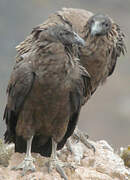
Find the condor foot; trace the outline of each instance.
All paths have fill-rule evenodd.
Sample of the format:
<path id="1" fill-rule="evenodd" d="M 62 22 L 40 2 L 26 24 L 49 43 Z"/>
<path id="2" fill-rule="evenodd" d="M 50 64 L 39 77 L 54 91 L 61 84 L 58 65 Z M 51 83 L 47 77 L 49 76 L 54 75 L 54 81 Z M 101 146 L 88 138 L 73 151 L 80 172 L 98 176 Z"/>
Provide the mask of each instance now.
<path id="1" fill-rule="evenodd" d="M 77 139 L 77 141 L 81 141 L 87 148 L 92 149 L 95 154 L 95 152 L 96 150 L 94 146 L 89 142 L 88 141 L 88 135 L 85 133 L 81 131 L 77 128 L 76 128 L 72 136 L 74 139 Z M 70 149 L 74 149 L 72 148 L 70 147 Z"/>
<path id="2" fill-rule="evenodd" d="M 57 159 L 50 159 L 46 164 L 48 168 L 48 173 L 50 173 L 54 167 L 56 170 L 64 180 L 68 180 L 67 176 L 64 171 L 63 168 L 64 167 L 74 168 L 74 166 L 70 164 L 66 163 L 64 163 L 60 161 Z"/>
<path id="3" fill-rule="evenodd" d="M 26 173 L 27 172 L 29 171 L 34 172 L 35 170 L 35 165 L 33 164 L 34 160 L 34 158 L 30 157 L 25 157 L 25 158 L 19 165 L 12 168 L 11 170 L 22 170 L 21 176 L 22 175 L 23 177 Z"/>

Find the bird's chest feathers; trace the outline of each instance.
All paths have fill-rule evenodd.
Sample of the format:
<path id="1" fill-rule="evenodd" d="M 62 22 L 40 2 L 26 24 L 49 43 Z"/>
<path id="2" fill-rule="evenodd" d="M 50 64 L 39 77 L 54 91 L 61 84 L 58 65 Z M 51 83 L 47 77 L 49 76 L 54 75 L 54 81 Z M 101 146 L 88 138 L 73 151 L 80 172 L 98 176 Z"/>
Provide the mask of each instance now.
<path id="1" fill-rule="evenodd" d="M 114 42 L 111 41 L 106 38 L 100 38 L 96 37 L 92 38 L 88 37 L 88 39 L 86 39 L 86 46 L 82 51 L 81 61 L 84 66 L 87 67 L 88 71 L 91 76 L 92 83 L 96 84 L 100 83 L 101 80 L 102 82 L 102 77 L 107 76 L 105 75 L 107 72 L 107 66 L 109 62 L 111 59 L 111 55 L 113 50 Z"/>
<path id="2" fill-rule="evenodd" d="M 69 55 L 64 52 L 62 53 L 57 52 L 59 53 L 55 53 L 55 55 L 52 53 L 50 53 L 50 55 L 46 57 L 45 58 L 45 54 L 43 58 L 42 56 L 38 58 L 35 62 L 35 66 L 36 70 L 35 71 L 37 79 L 38 85 L 39 87 L 40 85 L 42 89 L 52 89 L 53 92 L 55 89 L 62 90 L 67 89 L 69 90 L 72 86 L 74 81 L 75 82 L 80 76 L 80 72 L 78 67 L 78 63 L 76 63 L 76 59 L 74 59 L 74 57 L 67 56 Z"/>

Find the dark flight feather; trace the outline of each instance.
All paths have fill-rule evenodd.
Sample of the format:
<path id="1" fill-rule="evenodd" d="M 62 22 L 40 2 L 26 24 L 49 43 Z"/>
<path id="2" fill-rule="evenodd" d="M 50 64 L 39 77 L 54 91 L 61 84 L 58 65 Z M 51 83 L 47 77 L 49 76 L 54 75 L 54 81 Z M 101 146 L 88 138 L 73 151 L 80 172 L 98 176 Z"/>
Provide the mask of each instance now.
<path id="1" fill-rule="evenodd" d="M 16 132 L 15 133 L 15 128 L 16 126 L 19 113 L 26 99 L 32 88 L 35 78 L 35 73 L 31 72 L 28 72 L 28 68 L 27 70 L 26 67 L 22 67 L 20 72 L 18 74 L 16 69 L 15 71 L 15 67 L 14 69 L 14 74 L 13 72 L 7 89 L 7 93 L 9 97 L 8 103 L 6 106 L 3 118 L 4 119 L 6 120 L 7 128 L 7 132 L 6 130 L 4 137 L 5 135 L 5 142 L 11 142 L 11 141 L 15 142 Z M 26 73 L 26 77 L 25 75 Z"/>

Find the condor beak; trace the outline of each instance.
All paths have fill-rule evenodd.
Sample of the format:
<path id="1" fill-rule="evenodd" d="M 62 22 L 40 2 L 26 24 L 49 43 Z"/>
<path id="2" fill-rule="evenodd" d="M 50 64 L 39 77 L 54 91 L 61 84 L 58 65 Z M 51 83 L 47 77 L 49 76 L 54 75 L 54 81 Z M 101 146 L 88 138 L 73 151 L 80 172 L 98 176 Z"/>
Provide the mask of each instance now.
<path id="1" fill-rule="evenodd" d="M 102 29 L 101 25 L 99 21 L 96 21 L 92 24 L 91 29 L 91 36 L 100 35 L 102 31 Z"/>
<path id="2" fill-rule="evenodd" d="M 75 39 L 75 43 L 82 47 L 86 46 L 85 45 L 85 42 L 78 34 L 74 32 Z"/>

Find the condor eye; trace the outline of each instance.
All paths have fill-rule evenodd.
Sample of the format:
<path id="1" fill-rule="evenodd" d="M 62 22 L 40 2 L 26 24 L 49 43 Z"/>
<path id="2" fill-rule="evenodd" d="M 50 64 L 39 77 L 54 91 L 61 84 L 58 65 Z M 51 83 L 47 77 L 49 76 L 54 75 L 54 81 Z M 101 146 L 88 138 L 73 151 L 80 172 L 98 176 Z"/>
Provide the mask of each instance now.
<path id="1" fill-rule="evenodd" d="M 109 26 L 108 23 L 105 23 L 105 26 L 108 27 Z"/>
<path id="2" fill-rule="evenodd" d="M 61 36 L 64 34 L 61 30 L 59 33 L 60 37 Z"/>
<path id="3" fill-rule="evenodd" d="M 95 23 L 94 22 L 93 18 L 91 21 L 91 24 Z"/>
<path id="4" fill-rule="evenodd" d="M 71 33 L 68 31 L 63 31 L 59 32 L 60 37 L 61 36 L 68 35 Z"/>
<path id="5" fill-rule="evenodd" d="M 103 22 L 102 25 L 106 27 L 108 27 L 109 26 L 107 22 Z"/>

